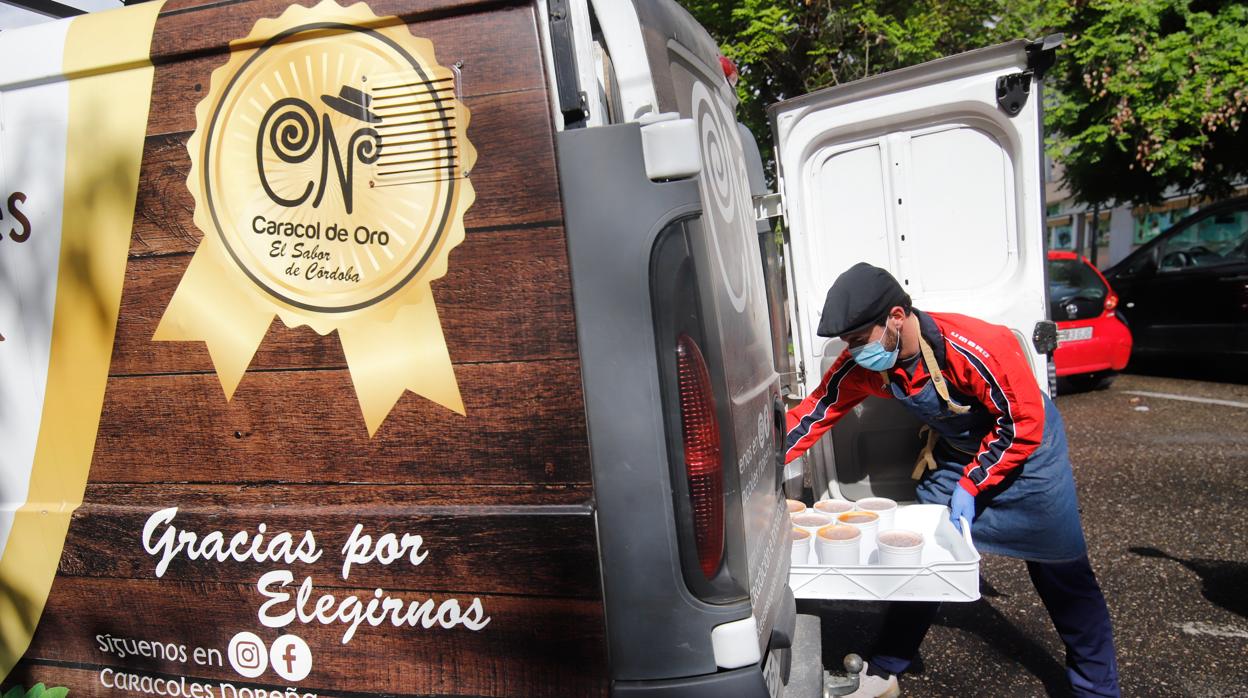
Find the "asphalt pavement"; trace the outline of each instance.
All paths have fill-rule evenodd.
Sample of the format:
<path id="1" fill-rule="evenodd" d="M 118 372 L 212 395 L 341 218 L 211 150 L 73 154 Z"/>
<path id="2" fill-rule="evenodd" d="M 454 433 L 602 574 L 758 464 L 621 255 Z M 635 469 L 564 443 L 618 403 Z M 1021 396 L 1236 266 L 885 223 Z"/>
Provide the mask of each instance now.
<path id="1" fill-rule="evenodd" d="M 1114 624 L 1123 696 L 1248 696 L 1248 385 L 1123 374 L 1106 390 L 1058 396 L 1057 404 L 1065 419 L 1091 561 L 1105 593 Z M 945 604 L 922 648 L 923 670 L 901 677 L 902 696 L 1067 696 L 1063 647 L 1029 581 L 1024 562 L 986 555 L 981 564 L 981 601 Z M 798 610 L 823 616 L 824 666 L 835 667 L 849 650 L 867 654 L 881 618 L 882 603 L 802 602 Z"/>

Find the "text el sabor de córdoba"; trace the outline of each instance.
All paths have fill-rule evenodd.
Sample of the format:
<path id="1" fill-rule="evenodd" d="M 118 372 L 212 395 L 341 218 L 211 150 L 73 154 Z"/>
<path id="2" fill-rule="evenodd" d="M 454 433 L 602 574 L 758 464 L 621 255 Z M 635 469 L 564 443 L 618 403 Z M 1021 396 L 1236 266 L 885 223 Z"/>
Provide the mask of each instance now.
<path id="1" fill-rule="evenodd" d="M 313 578 L 306 575 L 296 589 L 292 587 L 295 577 L 289 569 L 277 569 L 261 574 L 256 584 L 258 592 L 267 599 L 259 608 L 258 619 L 265 627 L 280 628 L 295 623 L 346 624 L 341 643 L 349 643 L 360 625 L 380 626 L 388 622 L 395 627 L 450 628 L 460 626 L 478 632 L 490 622 L 479 598 L 473 597 L 465 609 L 458 599 L 452 598 L 437 602 L 432 598 L 409 600 L 393 596 L 378 587 L 368 599 L 349 593 L 344 596 L 323 593 L 315 597 Z M 229 561 L 315 564 L 323 554 L 312 530 L 304 530 L 298 540 L 287 530 L 268 536 L 266 523 L 259 523 L 255 531 L 239 530 L 231 535 L 215 530 L 202 534 L 174 525 L 178 507 L 171 507 L 151 513 L 143 528 L 143 545 L 146 552 L 157 558 L 155 573 L 158 578 L 164 575 L 170 563 L 181 554 L 188 560 L 221 563 Z M 375 539 L 363 532 L 363 525 L 357 523 L 342 548 L 341 579 L 348 580 L 353 565 L 405 563 L 418 567 L 429 553 L 422 549 L 424 541 L 421 535 L 387 533 Z"/>

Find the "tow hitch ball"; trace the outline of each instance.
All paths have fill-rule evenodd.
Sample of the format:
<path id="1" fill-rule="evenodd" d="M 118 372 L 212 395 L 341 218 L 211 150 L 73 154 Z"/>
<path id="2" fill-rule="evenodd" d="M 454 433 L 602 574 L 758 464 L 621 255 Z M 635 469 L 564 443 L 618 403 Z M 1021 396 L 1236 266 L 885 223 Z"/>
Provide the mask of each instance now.
<path id="1" fill-rule="evenodd" d="M 851 694 L 859 688 L 859 677 L 864 665 L 863 660 L 856 654 L 850 653 L 844 659 L 843 664 L 847 674 L 843 676 L 825 673 L 823 694 L 824 698 L 828 698 L 832 696 L 841 696 Z"/>

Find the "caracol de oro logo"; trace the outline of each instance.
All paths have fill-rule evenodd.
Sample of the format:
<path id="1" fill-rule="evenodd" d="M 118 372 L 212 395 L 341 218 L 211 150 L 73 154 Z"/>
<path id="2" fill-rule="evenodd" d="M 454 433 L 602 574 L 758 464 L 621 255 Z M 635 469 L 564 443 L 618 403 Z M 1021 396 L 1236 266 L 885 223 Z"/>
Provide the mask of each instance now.
<path id="1" fill-rule="evenodd" d="M 214 71 L 207 96 L 196 106 L 197 129 L 188 143 L 192 164 L 187 183 L 196 201 L 194 221 L 205 234 L 155 334 L 155 340 L 204 340 L 229 400 L 276 314 L 289 328 L 307 324 L 320 334 L 338 331 L 369 434 L 375 432 L 406 388 L 461 414 L 465 414 L 429 285 L 446 273 L 448 252 L 464 239 L 463 216 L 475 196 L 467 176 L 476 156 L 465 135 L 469 113 L 456 97 L 456 72 L 437 64 L 432 42 L 414 37 L 399 19 L 377 17 L 362 2 L 345 8 L 327 0 L 311 8 L 291 6 L 279 18 L 258 20 L 249 36 L 233 43 L 230 61 Z"/>

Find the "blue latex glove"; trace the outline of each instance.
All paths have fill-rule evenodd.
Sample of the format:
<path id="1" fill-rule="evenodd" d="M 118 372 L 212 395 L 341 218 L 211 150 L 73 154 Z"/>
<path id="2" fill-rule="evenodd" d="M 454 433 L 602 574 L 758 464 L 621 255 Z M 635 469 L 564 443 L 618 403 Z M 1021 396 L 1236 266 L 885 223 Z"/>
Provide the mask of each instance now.
<path id="1" fill-rule="evenodd" d="M 975 497 L 960 486 L 955 486 L 950 502 L 951 516 L 952 522 L 959 532 L 962 532 L 961 518 L 965 517 L 968 523 L 974 522 L 975 514 Z"/>

